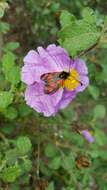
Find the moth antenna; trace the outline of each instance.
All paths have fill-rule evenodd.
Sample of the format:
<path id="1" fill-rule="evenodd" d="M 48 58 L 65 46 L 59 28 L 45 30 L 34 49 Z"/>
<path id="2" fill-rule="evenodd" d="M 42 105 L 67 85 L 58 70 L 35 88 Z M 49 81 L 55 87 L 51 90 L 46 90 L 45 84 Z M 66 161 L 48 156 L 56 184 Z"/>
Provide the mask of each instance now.
<path id="1" fill-rule="evenodd" d="M 69 66 L 69 71 L 68 71 L 70 74 L 70 69 L 71 61 L 70 59 Z"/>
<path id="2" fill-rule="evenodd" d="M 73 76 L 71 75 L 77 82 L 80 82 L 78 83 L 82 86 L 83 85 L 82 82 L 77 79 Z M 69 67 L 69 74 L 70 72 L 70 68 L 71 62 L 70 60 Z M 74 63 L 74 58 L 73 61 Z M 69 78 L 69 80 L 70 80 L 70 79 Z"/>
<path id="3" fill-rule="evenodd" d="M 71 61 L 70 59 L 69 66 L 69 74 L 70 72 Z M 74 62 L 74 59 L 71 60 Z"/>

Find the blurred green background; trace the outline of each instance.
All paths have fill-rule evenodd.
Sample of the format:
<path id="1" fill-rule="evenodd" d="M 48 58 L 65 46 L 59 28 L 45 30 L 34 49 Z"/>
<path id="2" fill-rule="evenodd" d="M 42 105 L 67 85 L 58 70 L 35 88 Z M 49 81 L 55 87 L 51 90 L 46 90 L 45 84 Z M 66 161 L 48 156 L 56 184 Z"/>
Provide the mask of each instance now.
<path id="1" fill-rule="evenodd" d="M 107 13 L 107 0 L 74 0 L 61 0 L 57 1 L 39 0 L 1 0 L 0 3 L 0 190 L 46 190 L 107 190 L 107 119 L 106 115 L 107 99 L 107 43 L 101 48 L 97 48 L 88 53 L 86 56 L 82 57 L 86 62 L 89 70 L 90 85 L 83 93 L 79 93 L 77 97 L 66 109 L 62 110 L 54 117 L 46 118 L 32 110 L 25 104 L 24 95 L 25 86 L 20 80 L 20 73 L 23 62 L 23 58 L 30 49 L 36 49 L 38 45 L 46 47 L 49 44 L 54 43 L 58 44 L 58 36 L 57 34 L 60 27 L 59 17 L 62 10 L 67 10 L 78 18 L 80 18 L 82 9 L 88 6 L 94 10 L 97 20 L 97 24 L 100 28 L 103 24 L 104 18 Z M 77 131 L 83 129 L 89 129 L 96 140 L 93 144 L 89 144 Z M 84 167 L 82 161 L 78 163 L 80 157 L 88 163 L 88 168 Z"/>

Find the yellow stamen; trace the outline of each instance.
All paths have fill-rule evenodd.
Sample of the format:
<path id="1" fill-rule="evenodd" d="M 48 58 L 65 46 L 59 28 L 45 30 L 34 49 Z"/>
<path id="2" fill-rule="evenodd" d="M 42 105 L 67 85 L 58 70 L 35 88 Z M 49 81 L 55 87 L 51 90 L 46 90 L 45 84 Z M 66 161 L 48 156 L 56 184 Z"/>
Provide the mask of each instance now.
<path id="1" fill-rule="evenodd" d="M 80 78 L 78 72 L 74 69 L 73 68 L 70 72 L 70 74 L 68 78 L 64 80 L 63 85 L 63 89 L 64 87 L 67 88 L 69 90 L 75 90 L 78 85 L 80 85 Z"/>

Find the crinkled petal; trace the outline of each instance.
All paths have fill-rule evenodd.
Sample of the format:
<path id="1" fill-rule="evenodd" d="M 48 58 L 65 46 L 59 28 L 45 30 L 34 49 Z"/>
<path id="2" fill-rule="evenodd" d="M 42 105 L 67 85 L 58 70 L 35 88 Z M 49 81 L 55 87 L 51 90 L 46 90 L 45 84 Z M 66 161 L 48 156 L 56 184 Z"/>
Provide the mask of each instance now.
<path id="1" fill-rule="evenodd" d="M 39 54 L 35 51 L 34 50 L 30 50 L 26 56 L 24 58 L 24 63 L 27 64 L 29 63 L 32 64 L 30 63 L 37 64 L 40 62 L 40 58 Z"/>
<path id="2" fill-rule="evenodd" d="M 40 70 L 41 67 L 36 67 L 34 63 L 30 63 L 32 64 L 27 64 L 29 65 L 25 64 L 22 68 L 21 76 L 21 80 L 25 83 L 29 85 L 33 84 L 34 82 L 40 80 L 40 76 L 43 72 L 42 70 L 43 68 Z M 38 74 L 39 76 L 37 76 Z"/>
<path id="3" fill-rule="evenodd" d="M 33 84 L 35 82 L 39 82 L 41 81 L 40 76 L 45 73 L 52 72 L 59 72 L 59 70 L 56 64 L 52 63 L 54 64 L 49 64 L 49 61 L 44 57 L 45 58 L 37 56 L 37 53 L 33 50 L 29 52 L 24 59 L 24 63 L 25 63 L 23 67 L 22 66 L 21 79 L 22 81 L 29 85 Z"/>
<path id="4" fill-rule="evenodd" d="M 60 89 L 55 93 L 51 95 L 48 95 L 44 94 L 44 84 L 40 83 L 35 83 L 35 84 L 28 86 L 25 93 L 25 99 L 27 104 L 38 112 L 42 112 L 44 115 L 45 116 L 50 117 L 48 116 L 54 115 L 56 111 L 56 107 L 60 100 L 61 100 L 63 92 L 63 89 Z"/>
<path id="5" fill-rule="evenodd" d="M 57 70 L 55 69 L 54 68 L 54 64 L 53 66 L 49 66 L 47 62 L 44 61 L 42 66 L 42 64 L 39 65 L 39 64 L 34 65 L 36 64 L 32 63 L 27 65 L 26 63 L 22 68 L 21 77 L 21 79 L 22 81 L 29 85 L 33 84 L 35 82 L 40 82 L 41 80 L 40 78 L 42 74 L 50 72 L 54 72 Z"/>
<path id="6" fill-rule="evenodd" d="M 69 56 L 66 50 L 63 48 L 59 46 L 54 45 L 56 44 L 50 44 L 52 45 L 47 45 L 49 46 L 45 49 L 52 55 L 62 54 L 66 54 L 66 56 L 68 56 L 69 58 Z"/>
<path id="7" fill-rule="evenodd" d="M 64 90 L 62 98 L 59 103 L 58 108 L 62 109 L 68 106 L 68 104 L 76 97 L 76 93 L 77 92 L 73 91 Z"/>
<path id="8" fill-rule="evenodd" d="M 66 51 L 62 48 L 58 46 L 56 46 L 53 44 L 54 45 L 50 45 L 46 48 L 48 49 L 41 48 L 43 47 L 38 47 L 38 51 L 40 56 L 43 58 L 45 58 L 48 62 L 50 64 L 54 65 L 55 68 L 56 66 L 56 72 L 59 72 L 65 70 L 69 71 L 70 61 L 70 59 Z"/>
<path id="9" fill-rule="evenodd" d="M 80 92 L 84 90 L 89 84 L 89 80 L 88 76 L 80 75 L 80 80 L 82 84 L 83 85 L 79 85 L 76 89 L 76 92 Z"/>
<path id="10" fill-rule="evenodd" d="M 24 66 L 22 67 L 21 80 L 27 84 L 30 85 L 34 83 L 35 82 L 40 82 L 40 76 L 45 73 L 52 72 L 60 72 L 64 70 L 65 70 L 69 71 L 70 59 L 66 51 L 62 48 L 53 44 L 47 47 L 47 49 L 45 49 L 41 47 L 38 48 L 38 54 L 37 52 L 33 50 L 29 51 L 27 55 L 25 56 L 24 61 Z"/>
<path id="11" fill-rule="evenodd" d="M 72 65 L 73 67 L 74 68 L 75 68 L 80 75 L 87 75 L 88 74 L 88 70 L 86 65 L 84 61 L 80 59 L 75 59 Z"/>

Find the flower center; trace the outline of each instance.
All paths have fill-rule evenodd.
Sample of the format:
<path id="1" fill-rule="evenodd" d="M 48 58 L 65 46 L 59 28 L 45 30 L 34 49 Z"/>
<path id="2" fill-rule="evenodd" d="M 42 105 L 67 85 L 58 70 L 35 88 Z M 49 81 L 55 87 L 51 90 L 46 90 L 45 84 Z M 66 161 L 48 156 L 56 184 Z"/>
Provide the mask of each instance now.
<path id="1" fill-rule="evenodd" d="M 80 83 L 80 78 L 78 72 L 74 69 L 73 68 L 70 72 L 68 77 L 66 77 L 68 78 L 64 80 L 63 83 L 62 87 L 64 88 L 64 87 L 68 89 L 69 90 L 75 90 L 78 85 L 79 87 Z"/>

